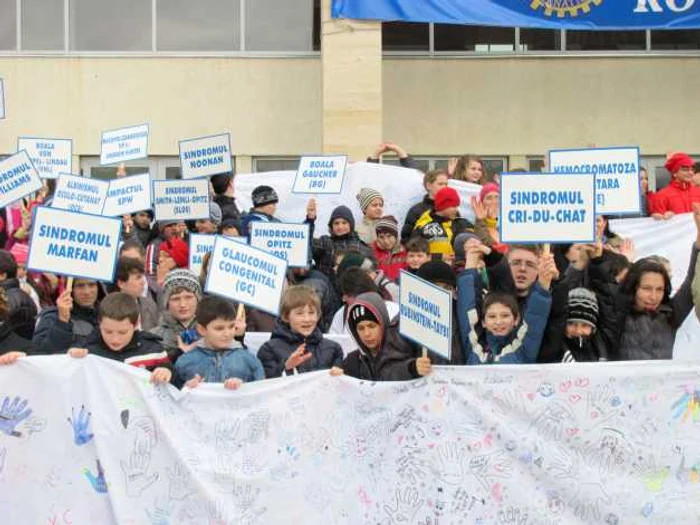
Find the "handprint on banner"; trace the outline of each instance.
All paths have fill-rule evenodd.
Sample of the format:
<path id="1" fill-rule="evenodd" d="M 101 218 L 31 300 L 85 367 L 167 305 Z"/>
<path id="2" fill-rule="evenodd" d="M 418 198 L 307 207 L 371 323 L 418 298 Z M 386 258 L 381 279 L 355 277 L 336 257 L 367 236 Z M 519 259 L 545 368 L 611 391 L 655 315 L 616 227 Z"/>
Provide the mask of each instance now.
<path id="1" fill-rule="evenodd" d="M 88 480 L 95 491 L 99 493 L 108 493 L 108 485 L 105 478 L 103 468 L 98 458 L 96 461 L 97 471 L 97 475 L 93 474 L 88 468 L 83 468 L 82 471 Z"/>
<path id="2" fill-rule="evenodd" d="M 246 484 L 237 486 L 233 493 L 233 498 L 239 525 L 253 525 L 257 524 L 260 518 L 267 510 L 264 506 L 261 508 L 255 506 L 260 493 L 260 488 L 253 489 L 250 484 Z"/>
<path id="3" fill-rule="evenodd" d="M 91 416 L 91 412 L 86 411 L 85 407 L 83 404 L 76 418 L 75 408 L 72 408 L 71 413 L 71 417 L 67 418 L 68 423 L 71 425 L 73 432 L 75 444 L 79 446 L 85 445 L 93 439 L 94 434 L 89 431 L 89 427 Z"/>
<path id="4" fill-rule="evenodd" d="M 493 400 L 497 413 L 502 416 L 520 416 L 521 418 L 527 415 L 523 394 L 520 390 L 506 390 L 499 395 L 494 397 Z"/>
<path id="5" fill-rule="evenodd" d="M 171 507 L 166 504 L 161 504 L 155 501 L 153 510 L 145 509 L 147 515 L 150 523 L 150 525 L 169 525 L 170 521 L 170 517 L 173 511 Z"/>
<path id="6" fill-rule="evenodd" d="M 578 459 L 563 448 L 559 447 L 553 447 L 546 471 L 556 479 L 574 479 L 580 473 Z"/>
<path id="7" fill-rule="evenodd" d="M 151 447 L 148 441 L 142 438 L 137 437 L 134 442 L 134 446 L 130 455 L 128 461 L 121 460 L 120 465 L 125 477 L 126 489 L 127 496 L 132 497 L 136 497 L 141 495 L 143 491 L 149 487 L 159 479 L 159 473 L 149 473 L 151 458 Z"/>
<path id="8" fill-rule="evenodd" d="M 633 463 L 634 470 L 637 477 L 641 479 L 648 491 L 654 493 L 662 491 L 666 482 L 669 478 L 671 470 L 670 466 L 666 466 L 662 468 L 658 468 L 654 457 L 650 456 L 648 458 L 640 457 Z"/>
<path id="9" fill-rule="evenodd" d="M 225 418 L 224 420 L 220 421 L 215 424 L 215 445 L 217 454 L 230 455 L 234 454 L 238 448 L 238 434 L 241 428 L 241 423 L 239 419 L 235 419 Z"/>
<path id="10" fill-rule="evenodd" d="M 404 525 L 414 523 L 415 517 L 418 512 L 424 503 L 424 499 L 420 499 L 419 493 L 416 489 L 410 488 L 406 488 L 402 496 L 401 492 L 401 488 L 396 489 L 395 504 L 392 506 L 384 505 L 384 510 L 394 525 Z"/>
<path id="11" fill-rule="evenodd" d="M 589 391 L 587 395 L 589 417 L 593 420 L 598 422 L 602 422 L 606 421 L 612 417 L 618 412 L 620 405 L 613 389 L 607 384 L 601 384 L 596 387 L 594 391 Z"/>
<path id="12" fill-rule="evenodd" d="M 131 430 L 142 439 L 146 440 L 146 444 L 150 449 L 156 446 L 158 442 L 158 428 L 153 418 L 147 416 L 143 416 L 136 419 L 131 426 Z"/>
<path id="13" fill-rule="evenodd" d="M 497 452 L 473 457 L 469 462 L 469 468 L 472 473 L 480 483 L 485 490 L 490 491 L 493 483 L 498 479 L 509 479 L 512 475 L 512 461 L 502 450 Z"/>
<path id="14" fill-rule="evenodd" d="M 270 419 L 270 413 L 267 411 L 260 411 L 258 412 L 254 412 L 249 414 L 244 421 L 244 424 L 246 431 L 245 437 L 246 441 L 252 444 L 256 444 L 262 440 L 267 439 Z"/>
<path id="15" fill-rule="evenodd" d="M 10 397 L 5 397 L 0 412 L 0 432 L 12 437 L 21 437 L 22 434 L 16 430 L 16 427 L 25 420 L 32 414 L 32 409 L 26 408 L 29 400 L 16 397 L 11 402 Z"/>
<path id="16" fill-rule="evenodd" d="M 561 403 L 556 401 L 552 401 L 536 416 L 533 423 L 540 437 L 548 441 L 561 441 L 565 434 L 565 428 L 573 423 L 573 416 L 571 411 L 568 407 Z"/>
<path id="17" fill-rule="evenodd" d="M 602 485 L 595 483 L 581 483 L 577 494 L 571 499 L 570 506 L 575 517 L 585 523 L 600 523 L 603 511 L 607 509 L 612 501 L 609 495 L 605 491 Z"/>
<path id="18" fill-rule="evenodd" d="M 438 468 L 435 473 L 438 476 L 447 484 L 452 485 L 457 485 L 461 484 L 465 476 L 464 459 L 464 449 L 454 442 L 449 442 L 437 448 L 437 460 L 436 464 Z"/>
<path id="19" fill-rule="evenodd" d="M 176 500 L 183 500 L 190 494 L 194 492 L 194 488 L 191 487 L 190 482 L 191 475 L 188 469 L 182 464 L 178 462 L 174 464 L 173 469 L 167 468 L 166 469 L 170 481 L 169 494 L 169 498 Z"/>

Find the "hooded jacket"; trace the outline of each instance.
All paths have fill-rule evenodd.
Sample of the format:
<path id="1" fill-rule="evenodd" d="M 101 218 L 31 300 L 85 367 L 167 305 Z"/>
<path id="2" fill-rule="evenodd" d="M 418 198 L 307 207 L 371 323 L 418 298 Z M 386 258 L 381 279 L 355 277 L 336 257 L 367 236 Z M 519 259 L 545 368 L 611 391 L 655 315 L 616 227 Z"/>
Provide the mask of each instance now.
<path id="1" fill-rule="evenodd" d="M 547 323 L 552 301 L 551 294 L 536 282 L 528 298 L 522 322 L 506 336 L 495 336 L 481 327 L 481 318 L 478 307 L 478 302 L 482 296 L 483 288 L 482 280 L 476 269 L 467 269 L 458 278 L 458 321 L 463 347 L 467 355 L 467 364 L 528 364 L 536 362 Z"/>
<path id="2" fill-rule="evenodd" d="M 466 219 L 459 217 L 451 219 L 437 215 L 431 208 L 423 214 L 416 222 L 412 236 L 417 236 L 425 238 L 428 242 L 431 255 L 455 254 L 452 244 L 452 239 L 461 233 L 473 230 L 472 226 Z"/>
<path id="3" fill-rule="evenodd" d="M 90 336 L 84 346 L 90 354 L 152 371 L 156 368 L 160 367 L 172 369 L 171 363 L 161 344 L 161 339 L 153 334 L 139 330 L 135 331 L 131 341 L 120 351 L 111 350 L 102 339 L 100 331 L 96 329 Z"/>
<path id="4" fill-rule="evenodd" d="M 33 349 L 31 341 L 18 336 L 12 329 L 8 322 L 0 322 L 0 355 L 13 351 L 25 352 L 26 353 L 31 354 Z"/>
<path id="5" fill-rule="evenodd" d="M 37 309 L 36 305 L 29 295 L 21 289 L 17 278 L 10 278 L 0 282 L 0 286 L 6 291 L 9 310 L 9 316 L 8 323 L 16 334 L 25 339 L 31 339 L 34 334 L 34 328 L 36 323 L 37 313 Z"/>
<path id="6" fill-rule="evenodd" d="M 591 284 L 598 297 L 599 307 L 599 328 L 605 344 L 608 349 L 612 360 L 639 360 L 672 359 L 677 331 L 693 308 L 691 284 L 695 276 L 695 269 L 698 258 L 698 247 L 693 243 L 689 267 L 685 280 L 673 297 L 663 303 L 655 313 L 639 312 L 634 309 L 634 296 L 621 293 L 620 286 L 605 270 L 603 258 L 595 258 L 591 260 L 590 268 Z"/>
<path id="7" fill-rule="evenodd" d="M 692 203 L 700 203 L 700 189 L 691 184 L 680 181 L 678 178 L 674 177 L 668 186 L 657 192 L 650 201 L 650 213 L 654 213 L 663 214 L 670 211 L 676 214 L 687 213 L 692 212 Z"/>
<path id="8" fill-rule="evenodd" d="M 359 349 L 349 353 L 341 365 L 345 374 L 362 380 L 377 381 L 398 381 L 415 379 L 419 377 L 416 367 L 417 352 L 416 347 L 401 337 L 398 331 L 398 320 L 394 323 L 390 323 L 388 314 L 384 302 L 378 294 L 370 292 L 358 295 L 351 308 L 362 306 L 370 310 L 379 321 L 383 334 L 383 338 L 380 348 L 376 353 L 372 353 L 361 341 L 351 323 L 351 331 Z"/>
<path id="9" fill-rule="evenodd" d="M 302 373 L 332 368 L 334 366 L 341 366 L 343 359 L 343 352 L 341 346 L 334 341 L 324 338 L 322 332 L 317 326 L 311 334 L 305 338 L 301 334 L 292 331 L 288 323 L 278 319 L 269 341 L 263 344 L 258 351 L 257 355 L 264 368 L 266 378 L 281 377 L 286 371 L 287 375 L 293 373 L 292 370 L 285 370 L 285 364 L 290 355 L 302 344 L 306 343 L 306 352 L 313 354 L 310 359 L 295 369 L 294 372 Z"/>
<path id="10" fill-rule="evenodd" d="M 45 308 L 39 317 L 34 335 L 32 340 L 37 353 L 44 354 L 52 354 L 65 353 L 70 347 L 84 347 L 93 332 L 98 326 L 97 308 L 86 308 L 75 303 L 69 321 L 65 323 L 58 319 L 58 311 L 56 307 Z"/>
<path id="11" fill-rule="evenodd" d="M 178 337 L 183 332 L 187 330 L 191 330 L 196 328 L 196 318 L 193 318 L 188 325 L 184 325 L 178 321 L 166 310 L 161 317 L 160 323 L 157 327 L 150 330 L 150 332 L 161 339 L 161 344 L 168 354 L 171 362 L 175 363 L 182 354 L 178 344 Z"/>
<path id="12" fill-rule="evenodd" d="M 240 211 L 237 206 L 234 197 L 230 197 L 222 194 L 220 195 L 216 195 L 213 199 L 216 204 L 220 207 L 222 214 L 222 220 L 231 219 L 240 219 L 241 215 Z"/>
<path id="13" fill-rule="evenodd" d="M 426 193 L 423 198 L 422 201 L 415 204 L 410 208 L 406 216 L 405 221 L 400 233 L 401 243 L 403 244 L 407 243 L 411 236 L 417 221 L 424 213 L 432 209 L 434 205 L 434 200 Z"/>
<path id="14" fill-rule="evenodd" d="M 175 364 L 175 385 L 180 386 L 197 375 L 201 376 L 207 383 L 222 383 L 229 378 L 237 378 L 245 382 L 250 382 L 265 379 L 265 373 L 263 367 L 258 358 L 235 342 L 239 346 L 225 350 L 214 350 L 200 346 L 182 355 Z"/>
<path id="15" fill-rule="evenodd" d="M 315 262 L 316 268 L 330 279 L 333 279 L 334 273 L 333 269 L 336 255 L 351 250 L 356 250 L 368 257 L 372 257 L 372 251 L 370 247 L 361 241 L 355 229 L 355 221 L 351 210 L 345 206 L 338 206 L 333 211 L 329 220 L 328 227 L 330 235 L 324 235 L 319 238 L 314 238 L 312 242 L 312 257 Z M 349 222 L 351 229 L 349 233 L 341 236 L 332 235 L 332 225 L 334 221 L 340 218 L 344 219 Z"/>

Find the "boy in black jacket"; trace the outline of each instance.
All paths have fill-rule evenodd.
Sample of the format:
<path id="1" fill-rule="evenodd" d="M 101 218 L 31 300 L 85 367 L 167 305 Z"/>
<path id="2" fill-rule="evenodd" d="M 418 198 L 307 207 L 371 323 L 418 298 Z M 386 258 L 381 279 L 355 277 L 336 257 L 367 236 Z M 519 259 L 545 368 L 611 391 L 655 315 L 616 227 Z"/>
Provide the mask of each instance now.
<path id="1" fill-rule="evenodd" d="M 169 382 L 172 377 L 172 367 L 167 355 L 160 343 L 160 338 L 150 333 L 137 330 L 139 315 L 138 306 L 134 298 L 123 292 L 111 293 L 100 303 L 98 315 L 99 329 L 94 331 L 83 348 L 69 348 L 68 353 L 71 357 L 78 358 L 84 357 L 89 353 L 105 358 L 114 360 L 151 371 L 151 382 L 156 384 Z"/>
<path id="2" fill-rule="evenodd" d="M 318 325 L 321 312 L 320 298 L 311 287 L 303 285 L 290 286 L 283 295 L 280 316 L 277 321 L 270 340 L 260 347 L 257 354 L 264 367 L 266 378 L 270 378 L 325 369 L 340 365 L 343 359 L 343 351 L 339 344 L 324 337 Z"/>
<path id="3" fill-rule="evenodd" d="M 431 373 L 431 363 L 428 357 L 418 357 L 414 346 L 399 335 L 397 324 L 390 324 L 387 310 L 383 300 L 377 293 L 369 292 L 358 296 L 348 310 L 348 324 L 359 349 L 350 353 L 342 363 L 342 370 L 333 367 L 331 375 L 345 374 L 363 380 L 380 381 L 412 380 Z"/>

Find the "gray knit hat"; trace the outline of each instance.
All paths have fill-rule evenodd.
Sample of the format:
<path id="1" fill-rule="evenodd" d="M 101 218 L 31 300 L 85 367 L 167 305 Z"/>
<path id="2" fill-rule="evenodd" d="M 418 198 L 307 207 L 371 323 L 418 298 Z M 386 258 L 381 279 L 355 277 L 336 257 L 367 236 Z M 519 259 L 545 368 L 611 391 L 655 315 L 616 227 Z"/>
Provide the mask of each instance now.
<path id="1" fill-rule="evenodd" d="M 170 271 L 165 278 L 162 287 L 162 296 L 163 306 L 167 308 L 170 297 L 176 290 L 184 289 L 195 294 L 198 300 L 202 297 L 202 289 L 198 278 L 193 272 L 187 269 L 181 268 Z"/>
<path id="2" fill-rule="evenodd" d="M 579 322 L 587 324 L 595 329 L 597 324 L 599 309 L 596 294 L 585 288 L 575 288 L 570 291 L 568 297 L 568 309 L 567 322 Z"/>
<path id="3" fill-rule="evenodd" d="M 219 205 L 214 202 L 210 202 L 209 207 L 209 219 L 218 227 L 222 222 L 223 216 L 222 211 Z"/>
<path id="4" fill-rule="evenodd" d="M 383 196 L 376 190 L 369 188 L 361 188 L 356 197 L 363 213 L 375 198 L 379 198 L 384 202 Z"/>

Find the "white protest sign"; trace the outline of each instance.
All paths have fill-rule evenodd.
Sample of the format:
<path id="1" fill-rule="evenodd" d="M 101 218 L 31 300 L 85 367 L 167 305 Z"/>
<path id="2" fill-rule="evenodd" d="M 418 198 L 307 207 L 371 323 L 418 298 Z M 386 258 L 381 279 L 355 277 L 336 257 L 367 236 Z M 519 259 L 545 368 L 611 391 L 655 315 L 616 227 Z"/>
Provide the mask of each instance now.
<path id="1" fill-rule="evenodd" d="M 560 175 L 537 173 L 503 173 L 501 177 L 501 207 L 499 219 L 501 242 L 506 243 L 590 243 L 595 241 L 595 176 L 591 174 L 580 174 L 564 177 Z"/>
<path id="2" fill-rule="evenodd" d="M 27 267 L 36 272 L 47 272 L 108 282 L 113 280 L 122 224 L 119 219 L 95 216 L 44 207 L 37 207 L 34 215 L 32 239 Z"/>
<path id="3" fill-rule="evenodd" d="M 0 208 L 4 207 L 13 202 L 29 194 L 36 192 L 41 188 L 43 184 L 26 151 L 20 151 L 14 155 L 0 162 Z"/>
<path id="4" fill-rule="evenodd" d="M 287 261 L 288 266 L 294 268 L 305 268 L 309 266 L 310 234 L 309 224 L 297 224 L 254 221 L 249 224 L 250 245 Z"/>
<path id="5" fill-rule="evenodd" d="M 0 78 L 0 120 L 5 118 L 5 107 L 4 86 L 4 82 L 2 78 Z"/>
<path id="6" fill-rule="evenodd" d="M 308 194 L 341 194 L 347 166 L 347 156 L 303 156 L 300 161 L 292 191 L 295 193 Z"/>
<path id="7" fill-rule="evenodd" d="M 552 173 L 568 174 L 591 173 L 596 176 L 596 214 L 639 214 L 641 207 L 641 190 L 639 178 L 639 147 L 618 147 L 613 148 L 578 149 L 572 150 L 553 150 L 549 152 L 549 166 Z"/>
<path id="8" fill-rule="evenodd" d="M 360 162 L 347 165 L 345 180 L 341 194 L 320 194 L 315 197 L 318 209 L 314 236 L 328 235 L 327 225 L 334 208 L 341 205 L 349 206 L 355 215 L 356 224 L 359 224 L 363 217 L 355 196 L 362 187 L 377 189 L 385 198 L 384 215 L 395 215 L 401 224 L 411 206 L 421 201 L 426 192 L 423 186 L 423 174 L 416 170 L 388 165 Z M 274 188 L 279 198 L 275 215 L 284 222 L 292 223 L 302 221 L 310 195 L 291 193 L 296 176 L 295 170 L 247 174 L 237 174 L 234 178 L 236 201 L 241 209 L 248 209 L 252 207 L 251 193 L 256 186 L 268 185 Z"/>
<path id="9" fill-rule="evenodd" d="M 145 173 L 111 180 L 103 213 L 104 216 L 119 216 L 134 213 L 140 211 L 148 210 L 152 208 L 151 195 L 151 178 L 149 173 Z"/>
<path id="10" fill-rule="evenodd" d="M 102 144 L 100 160 L 100 165 L 105 165 L 124 162 L 137 159 L 148 157 L 148 149 L 149 125 L 140 125 L 135 127 L 122 128 L 114 130 L 104 131 L 102 135 Z"/>
<path id="11" fill-rule="evenodd" d="M 59 139 L 24 137 L 19 137 L 17 151 L 26 150 L 41 178 L 56 178 L 62 173 L 72 173 L 72 140 L 68 139 Z"/>
<path id="12" fill-rule="evenodd" d="M 156 220 L 171 220 L 205 219 L 209 218 L 209 179 L 202 178 L 191 180 L 159 180 L 153 181 L 153 201 Z"/>
<path id="13" fill-rule="evenodd" d="M 101 215 L 103 211 L 109 188 L 109 182 L 77 176 L 69 174 L 61 174 L 57 180 L 56 187 L 51 205 L 54 208 L 96 215 Z"/>
<path id="14" fill-rule="evenodd" d="M 213 251 L 205 288 L 206 292 L 223 296 L 278 316 L 280 299 L 284 284 L 287 265 L 286 261 L 263 251 L 222 236 L 217 236 Z"/>
<path id="15" fill-rule="evenodd" d="M 232 160 L 229 133 L 179 141 L 179 147 L 182 179 L 188 179 L 199 178 L 232 171 Z"/>
<path id="16" fill-rule="evenodd" d="M 438 354 L 448 360 L 451 359 L 452 341 L 452 295 L 447 291 L 406 271 L 401 271 L 400 282 L 400 321 L 399 326 L 401 335 Z"/>
<path id="17" fill-rule="evenodd" d="M 452 179 L 448 180 L 448 186 L 452 187 L 459 193 L 460 199 L 459 213 L 461 217 L 465 218 L 474 225 L 476 221 L 475 213 L 471 204 L 471 201 L 473 197 L 479 198 L 482 186 L 478 184 Z"/>
<path id="18" fill-rule="evenodd" d="M 189 236 L 189 260 L 188 265 L 189 269 L 197 275 L 200 275 L 202 269 L 204 256 L 212 251 L 215 243 L 216 236 L 208 234 L 199 234 L 191 233 Z"/>

